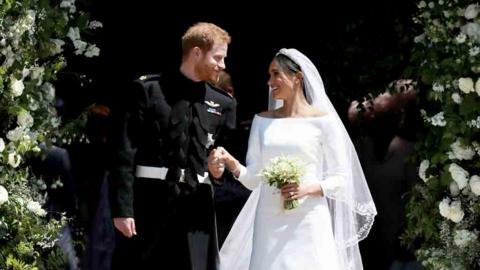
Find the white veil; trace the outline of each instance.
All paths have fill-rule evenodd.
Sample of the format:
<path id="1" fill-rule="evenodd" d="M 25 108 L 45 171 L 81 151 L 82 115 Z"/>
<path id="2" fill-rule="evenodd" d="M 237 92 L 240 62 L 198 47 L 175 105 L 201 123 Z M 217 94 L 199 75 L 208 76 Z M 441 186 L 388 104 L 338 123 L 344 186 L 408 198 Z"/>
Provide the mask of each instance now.
<path id="1" fill-rule="evenodd" d="M 337 125 L 341 128 L 343 135 L 343 139 L 347 148 L 348 161 L 347 168 L 351 168 L 347 172 L 345 184 L 340 191 L 332 194 L 326 194 L 332 218 L 332 223 L 336 245 L 342 269 L 350 269 L 354 270 L 363 269 L 358 244 L 359 241 L 364 239 L 368 234 L 373 224 L 374 218 L 377 213 L 362 169 L 352 142 L 337 112 L 326 94 L 321 76 L 312 62 L 303 54 L 295 49 L 282 49 L 277 53 L 284 55 L 300 66 L 304 76 L 304 85 L 307 101 L 312 105 L 329 114 L 334 116 Z M 270 94 L 269 101 L 269 110 L 277 108 L 282 105 L 277 101 L 273 100 Z"/>

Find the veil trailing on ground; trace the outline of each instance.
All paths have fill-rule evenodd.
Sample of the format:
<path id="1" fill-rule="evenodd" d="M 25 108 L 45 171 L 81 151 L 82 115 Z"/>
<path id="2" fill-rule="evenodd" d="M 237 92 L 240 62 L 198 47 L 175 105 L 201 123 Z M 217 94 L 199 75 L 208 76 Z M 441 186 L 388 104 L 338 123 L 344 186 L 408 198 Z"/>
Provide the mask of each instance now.
<path id="1" fill-rule="evenodd" d="M 358 244 L 359 241 L 364 239 L 368 234 L 373 224 L 374 218 L 377 213 L 362 169 L 356 152 L 352 142 L 339 116 L 327 95 L 320 75 L 314 64 L 303 54 L 295 49 L 282 49 L 277 53 L 284 55 L 300 66 L 303 76 L 304 88 L 307 100 L 310 104 L 334 117 L 336 125 L 340 127 L 346 148 L 347 162 L 346 166 L 347 170 L 343 183 L 342 188 L 326 195 L 332 218 L 332 222 L 337 250 L 342 269 L 363 269 Z M 273 100 L 270 95 L 269 102 L 269 110 L 277 108 L 282 105 L 277 101 Z"/>

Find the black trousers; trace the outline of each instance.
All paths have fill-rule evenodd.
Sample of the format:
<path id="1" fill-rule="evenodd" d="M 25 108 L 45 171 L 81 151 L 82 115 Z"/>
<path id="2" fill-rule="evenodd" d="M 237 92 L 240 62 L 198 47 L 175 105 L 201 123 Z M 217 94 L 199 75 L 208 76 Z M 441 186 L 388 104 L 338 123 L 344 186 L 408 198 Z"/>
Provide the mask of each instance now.
<path id="1" fill-rule="evenodd" d="M 218 255 L 218 248 L 212 188 L 206 184 L 200 184 L 194 189 L 183 183 L 177 183 L 180 190 L 179 195 L 163 180 L 140 178 L 134 184 L 134 213 L 137 235 L 129 239 L 119 235 L 112 269 L 123 269 L 127 266 L 131 266 L 135 269 L 210 270 L 216 270 Z"/>

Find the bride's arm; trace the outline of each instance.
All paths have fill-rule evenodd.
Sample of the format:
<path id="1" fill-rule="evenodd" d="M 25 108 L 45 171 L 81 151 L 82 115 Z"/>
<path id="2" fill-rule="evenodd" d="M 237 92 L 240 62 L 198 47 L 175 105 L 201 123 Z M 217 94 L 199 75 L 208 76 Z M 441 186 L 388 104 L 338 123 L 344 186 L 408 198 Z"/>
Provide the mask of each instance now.
<path id="1" fill-rule="evenodd" d="M 236 179 L 242 183 L 247 188 L 252 190 L 257 187 L 262 177 L 258 175 L 261 169 L 261 154 L 260 133 L 257 121 L 257 117 L 252 121 L 252 126 L 250 131 L 246 161 L 246 167 L 239 163 L 234 157 L 229 154 L 225 156 L 225 163 L 227 167 L 232 173 Z"/>

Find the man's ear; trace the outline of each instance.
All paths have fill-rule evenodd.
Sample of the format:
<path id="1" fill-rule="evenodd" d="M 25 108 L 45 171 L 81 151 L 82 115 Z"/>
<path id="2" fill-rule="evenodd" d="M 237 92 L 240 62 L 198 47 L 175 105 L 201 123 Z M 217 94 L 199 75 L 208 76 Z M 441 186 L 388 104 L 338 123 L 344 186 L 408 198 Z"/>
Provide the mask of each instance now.
<path id="1" fill-rule="evenodd" d="M 201 57 L 203 53 L 201 49 L 197 46 L 193 47 L 191 52 L 194 57 L 198 59 L 199 58 Z"/>

